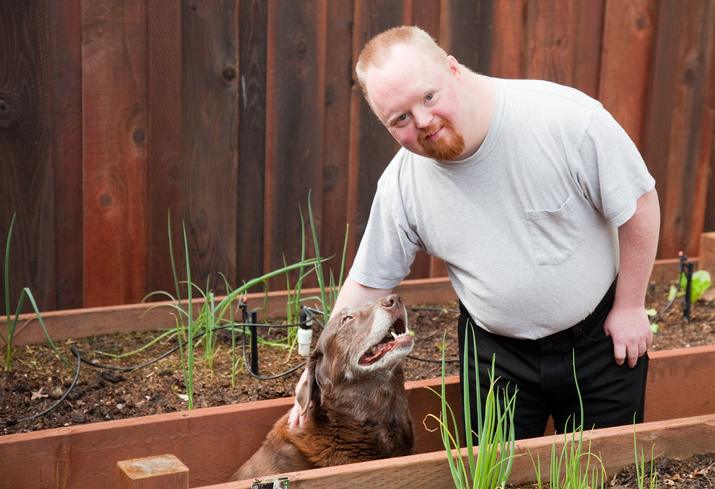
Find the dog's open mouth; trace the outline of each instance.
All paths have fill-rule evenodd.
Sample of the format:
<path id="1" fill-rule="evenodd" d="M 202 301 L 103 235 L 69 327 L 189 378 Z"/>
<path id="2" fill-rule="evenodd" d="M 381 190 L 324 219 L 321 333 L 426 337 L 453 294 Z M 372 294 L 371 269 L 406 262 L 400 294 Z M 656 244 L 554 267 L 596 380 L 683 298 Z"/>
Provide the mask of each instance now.
<path id="1" fill-rule="evenodd" d="M 368 366 L 373 364 L 383 357 L 389 352 L 397 348 L 405 346 L 411 346 L 414 340 L 410 335 L 405 323 L 404 318 L 400 317 L 395 320 L 391 326 L 387 335 L 378 343 L 369 348 L 360 358 L 358 363 L 362 366 Z"/>

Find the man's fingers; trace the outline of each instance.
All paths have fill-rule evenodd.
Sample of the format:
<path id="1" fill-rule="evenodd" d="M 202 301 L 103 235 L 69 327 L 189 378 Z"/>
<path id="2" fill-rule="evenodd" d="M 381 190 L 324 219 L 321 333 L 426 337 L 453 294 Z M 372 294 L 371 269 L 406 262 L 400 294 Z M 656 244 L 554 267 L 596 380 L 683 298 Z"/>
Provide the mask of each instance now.
<path id="1" fill-rule="evenodd" d="M 615 361 L 619 366 L 623 365 L 626 357 L 626 349 L 625 345 L 621 344 L 614 344 L 614 357 Z"/>

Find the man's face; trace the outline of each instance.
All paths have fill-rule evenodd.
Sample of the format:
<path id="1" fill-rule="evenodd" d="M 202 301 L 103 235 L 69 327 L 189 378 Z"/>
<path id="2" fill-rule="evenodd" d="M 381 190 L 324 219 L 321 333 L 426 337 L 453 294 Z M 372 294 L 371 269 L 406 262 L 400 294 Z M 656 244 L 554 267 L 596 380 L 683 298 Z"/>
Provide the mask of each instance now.
<path id="1" fill-rule="evenodd" d="M 414 153 L 441 161 L 449 161 L 466 157 L 464 136 L 460 133 L 459 88 L 459 67 L 453 58 L 445 59 L 444 64 L 439 64 L 411 47 L 403 45 L 394 46 L 390 58 L 381 68 L 371 67 L 367 73 L 367 90 L 371 105 L 376 114 L 394 138 L 404 147 Z"/>

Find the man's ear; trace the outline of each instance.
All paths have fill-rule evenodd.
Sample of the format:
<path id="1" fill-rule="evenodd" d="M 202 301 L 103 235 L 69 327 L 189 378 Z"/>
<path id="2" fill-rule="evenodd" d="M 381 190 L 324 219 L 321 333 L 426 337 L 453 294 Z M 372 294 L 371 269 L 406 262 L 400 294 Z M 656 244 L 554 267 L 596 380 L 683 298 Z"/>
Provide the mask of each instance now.
<path id="1" fill-rule="evenodd" d="M 454 56 L 448 54 L 447 58 L 448 62 L 448 66 L 453 75 L 457 78 L 461 78 L 461 67 L 459 63 Z"/>
<path id="2" fill-rule="evenodd" d="M 311 403 L 315 404 L 320 402 L 321 389 L 319 384 L 316 379 L 316 371 L 318 371 L 323 358 L 322 351 L 316 349 L 307 361 L 307 375 L 306 382 L 297 394 L 297 400 L 301 407 L 301 416 L 305 415 Z"/>

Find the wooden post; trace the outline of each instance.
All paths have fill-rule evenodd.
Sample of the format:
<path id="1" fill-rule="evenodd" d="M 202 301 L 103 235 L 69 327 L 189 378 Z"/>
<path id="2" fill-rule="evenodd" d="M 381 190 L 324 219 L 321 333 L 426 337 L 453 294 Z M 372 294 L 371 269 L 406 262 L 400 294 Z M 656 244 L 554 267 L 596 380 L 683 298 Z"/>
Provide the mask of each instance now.
<path id="1" fill-rule="evenodd" d="M 715 278 L 715 232 L 701 234 L 701 241 L 699 255 L 699 269 L 709 272 L 711 276 Z"/>
<path id="2" fill-rule="evenodd" d="M 121 461 L 117 462 L 117 489 L 189 489 L 189 470 L 178 458 L 170 454 Z"/>

